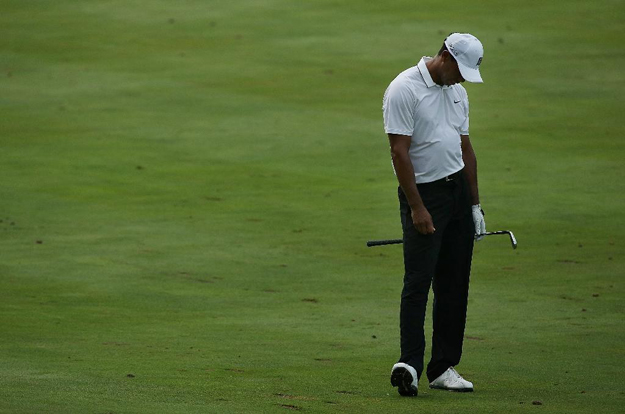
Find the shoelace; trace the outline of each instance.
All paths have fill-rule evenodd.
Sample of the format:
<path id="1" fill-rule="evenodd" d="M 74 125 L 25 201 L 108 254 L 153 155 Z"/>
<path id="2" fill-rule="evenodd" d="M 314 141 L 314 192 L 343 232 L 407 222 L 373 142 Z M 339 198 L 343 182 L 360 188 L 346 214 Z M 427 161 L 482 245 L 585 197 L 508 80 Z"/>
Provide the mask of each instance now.
<path id="1" fill-rule="evenodd" d="M 459 383 L 464 385 L 464 383 L 466 380 L 462 377 L 460 375 L 453 367 L 450 367 L 450 370 L 452 374 L 452 379 L 455 383 Z"/>
<path id="2" fill-rule="evenodd" d="M 454 375 L 455 377 L 455 379 L 462 379 L 462 378 L 459 374 L 454 368 L 455 367 L 451 367 L 449 368 Z"/>

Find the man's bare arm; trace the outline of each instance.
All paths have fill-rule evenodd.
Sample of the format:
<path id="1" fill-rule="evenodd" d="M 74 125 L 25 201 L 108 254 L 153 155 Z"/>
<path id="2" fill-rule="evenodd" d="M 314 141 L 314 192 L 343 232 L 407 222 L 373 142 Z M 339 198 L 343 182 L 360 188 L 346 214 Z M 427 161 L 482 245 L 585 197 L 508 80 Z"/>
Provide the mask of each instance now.
<path id="1" fill-rule="evenodd" d="M 480 204 L 477 173 L 477 162 L 475 153 L 473 149 L 468 135 L 461 135 L 461 139 L 462 155 L 465 166 L 464 172 L 469 186 L 472 204 L 476 205 Z"/>
<path id="2" fill-rule="evenodd" d="M 411 141 L 411 137 L 402 135 L 388 134 L 391 150 L 392 160 L 399 184 L 405 194 L 411 209 L 413 223 L 418 232 L 422 234 L 433 234 L 435 230 L 431 216 L 424 205 L 416 185 L 414 171 L 410 158 L 409 152 Z"/>

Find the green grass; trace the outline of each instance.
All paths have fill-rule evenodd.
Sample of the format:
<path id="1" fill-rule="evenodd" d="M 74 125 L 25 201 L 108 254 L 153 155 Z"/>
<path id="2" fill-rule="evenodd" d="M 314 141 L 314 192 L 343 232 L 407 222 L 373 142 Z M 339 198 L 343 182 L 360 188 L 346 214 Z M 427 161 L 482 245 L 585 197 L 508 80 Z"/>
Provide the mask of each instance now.
<path id="1" fill-rule="evenodd" d="M 622 165 L 624 66 L 623 1 L 434 2 L 244 1 L 3 1 L 0 22 L 0 413 L 266 413 L 294 411 L 325 413 L 447 412 L 472 413 L 617 413 L 625 402 L 625 389 L 621 380 L 625 351 L 624 306 L 625 180 Z M 512 228 L 520 244 L 514 252 L 505 239 L 484 239 L 475 248 L 464 358 L 458 370 L 475 383 L 476 393 L 463 395 L 428 390 L 424 380 L 418 399 L 401 399 L 389 383 L 389 371 L 398 356 L 398 309 L 402 275 L 401 248 L 365 248 L 365 240 L 399 236 L 396 187 L 381 121 L 381 97 L 391 78 L 426 54 L 435 54 L 447 33 L 457 30 L 475 33 L 485 44 L 484 85 L 467 85 L 471 102 L 471 137 L 479 159 L 481 197 L 489 230 Z"/>

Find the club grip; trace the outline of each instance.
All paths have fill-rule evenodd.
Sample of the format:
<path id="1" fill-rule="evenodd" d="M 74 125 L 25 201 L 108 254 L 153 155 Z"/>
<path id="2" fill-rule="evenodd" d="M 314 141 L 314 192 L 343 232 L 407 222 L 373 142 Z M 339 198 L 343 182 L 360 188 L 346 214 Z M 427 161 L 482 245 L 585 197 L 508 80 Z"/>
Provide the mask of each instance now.
<path id="1" fill-rule="evenodd" d="M 388 240 L 378 240 L 368 241 L 367 243 L 367 247 L 379 246 L 393 244 L 399 244 L 403 243 L 403 239 L 392 239 Z"/>

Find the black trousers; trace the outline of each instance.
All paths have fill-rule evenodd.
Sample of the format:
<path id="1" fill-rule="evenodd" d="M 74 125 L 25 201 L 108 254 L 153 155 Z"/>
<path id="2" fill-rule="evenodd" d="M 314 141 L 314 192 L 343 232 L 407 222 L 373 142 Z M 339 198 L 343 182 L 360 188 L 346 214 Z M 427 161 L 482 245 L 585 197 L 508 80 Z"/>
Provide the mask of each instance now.
<path id="1" fill-rule="evenodd" d="M 417 185 L 421 197 L 432 218 L 436 232 L 432 235 L 421 235 L 412 223 L 411 210 L 403 191 L 399 187 L 399 196 L 403 238 L 405 274 L 401 300 L 400 322 L 401 340 L 401 361 L 414 367 L 420 377 L 423 371 L 425 346 L 424 323 L 430 285 L 434 292 L 433 315 L 432 355 L 427 367 L 427 376 L 430 383 L 450 367 L 458 364 L 461 358 L 466 318 L 469 282 L 475 231 L 471 211 L 471 201 L 468 186 L 461 171 L 453 181 L 440 180 L 436 182 Z"/>

